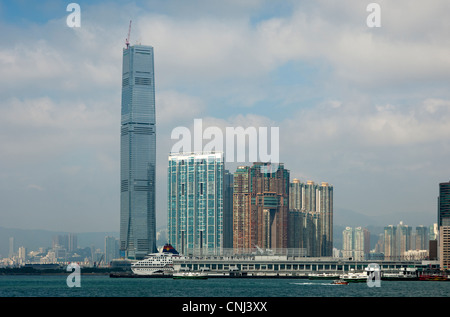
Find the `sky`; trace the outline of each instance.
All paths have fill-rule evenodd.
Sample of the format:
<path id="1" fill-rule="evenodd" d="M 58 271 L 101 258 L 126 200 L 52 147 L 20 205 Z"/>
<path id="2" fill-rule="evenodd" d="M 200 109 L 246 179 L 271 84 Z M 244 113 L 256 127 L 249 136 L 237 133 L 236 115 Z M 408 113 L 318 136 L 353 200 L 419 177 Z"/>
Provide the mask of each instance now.
<path id="1" fill-rule="evenodd" d="M 203 127 L 279 127 L 279 158 L 290 171 L 290 177 L 303 181 L 328 182 L 334 186 L 334 207 L 336 219 L 345 211 L 369 217 L 375 225 L 397 224 L 400 220 L 411 226 L 436 223 L 438 183 L 450 181 L 450 19 L 450 1 L 394 0 L 376 1 L 381 7 L 381 27 L 367 26 L 369 1 L 231 0 L 226 1 L 194 0 L 114 1 L 79 1 L 81 27 L 69 27 L 66 22 L 68 1 L 46 0 L 42 1 L 0 1 L 0 227 L 39 229 L 73 232 L 119 231 L 120 197 L 120 114 L 122 53 L 131 19 L 132 25 L 130 43 L 154 46 L 155 64 L 157 138 L 157 226 L 166 224 L 167 157 L 175 141 L 170 134 L 177 127 L 192 127 L 195 119 L 202 119 Z M 249 166 L 252 162 L 237 162 L 227 167 L 233 172 L 236 164 Z"/>

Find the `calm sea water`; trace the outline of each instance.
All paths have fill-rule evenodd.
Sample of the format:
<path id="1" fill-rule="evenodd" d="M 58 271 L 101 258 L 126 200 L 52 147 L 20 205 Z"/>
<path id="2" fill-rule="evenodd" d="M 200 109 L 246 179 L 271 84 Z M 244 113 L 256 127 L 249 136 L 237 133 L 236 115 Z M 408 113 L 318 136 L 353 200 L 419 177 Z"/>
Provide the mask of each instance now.
<path id="1" fill-rule="evenodd" d="M 318 280 L 312 281 L 305 279 L 258 279 L 254 278 L 242 279 L 210 278 L 206 280 L 176 280 L 168 278 L 111 278 L 107 276 L 99 276 L 81 275 L 80 287 L 68 287 L 66 281 L 68 275 L 52 275 L 32 276 L 28 275 L 10 276 L 0 276 L 0 297 L 244 297 L 248 298 L 253 297 L 450 297 L 450 282 L 428 281 L 381 281 L 381 287 L 368 287 L 366 283 L 357 283 L 346 285 L 332 285 L 330 281 Z"/>

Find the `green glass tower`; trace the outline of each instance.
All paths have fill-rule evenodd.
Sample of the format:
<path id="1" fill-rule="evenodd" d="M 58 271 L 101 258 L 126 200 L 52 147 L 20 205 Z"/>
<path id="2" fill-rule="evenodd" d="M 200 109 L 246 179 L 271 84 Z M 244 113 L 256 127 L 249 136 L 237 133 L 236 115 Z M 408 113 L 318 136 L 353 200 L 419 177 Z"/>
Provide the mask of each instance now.
<path id="1" fill-rule="evenodd" d="M 218 255 L 222 253 L 223 243 L 224 183 L 224 166 L 223 153 L 203 152 L 199 153 L 179 153 L 169 155 L 168 170 L 168 239 L 170 244 L 181 253 L 185 255 Z"/>

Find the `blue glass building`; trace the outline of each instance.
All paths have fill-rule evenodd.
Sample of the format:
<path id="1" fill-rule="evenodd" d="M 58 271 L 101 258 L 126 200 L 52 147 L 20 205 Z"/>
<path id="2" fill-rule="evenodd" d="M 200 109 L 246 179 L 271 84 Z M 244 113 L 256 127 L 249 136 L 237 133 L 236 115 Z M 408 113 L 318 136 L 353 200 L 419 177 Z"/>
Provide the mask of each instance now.
<path id="1" fill-rule="evenodd" d="M 155 97 L 154 74 L 154 63 L 153 48 L 149 46 L 136 45 L 127 47 L 123 51 L 122 90 L 121 121 L 121 154 L 120 238 L 120 248 L 122 256 L 132 259 L 140 259 L 149 253 L 156 252 L 155 184 L 156 146 L 155 121 Z"/>
<path id="2" fill-rule="evenodd" d="M 181 253 L 187 255 L 217 255 L 221 254 L 223 246 L 223 222 L 224 168 L 223 153 L 203 153 L 185 153 L 173 154 L 169 155 L 168 178 L 168 241 Z"/>

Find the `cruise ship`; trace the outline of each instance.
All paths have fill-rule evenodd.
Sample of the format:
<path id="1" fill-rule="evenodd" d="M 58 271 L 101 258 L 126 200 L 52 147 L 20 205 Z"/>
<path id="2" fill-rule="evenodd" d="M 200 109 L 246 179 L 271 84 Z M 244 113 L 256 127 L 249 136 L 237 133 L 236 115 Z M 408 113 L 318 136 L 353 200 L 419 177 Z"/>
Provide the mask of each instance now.
<path id="1" fill-rule="evenodd" d="M 132 264 L 131 269 L 134 274 L 139 275 L 172 275 L 174 270 L 173 267 L 173 257 L 180 257 L 179 253 L 169 244 L 166 244 L 163 248 L 162 252 L 149 254 L 144 259 Z"/>

